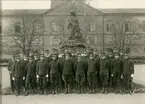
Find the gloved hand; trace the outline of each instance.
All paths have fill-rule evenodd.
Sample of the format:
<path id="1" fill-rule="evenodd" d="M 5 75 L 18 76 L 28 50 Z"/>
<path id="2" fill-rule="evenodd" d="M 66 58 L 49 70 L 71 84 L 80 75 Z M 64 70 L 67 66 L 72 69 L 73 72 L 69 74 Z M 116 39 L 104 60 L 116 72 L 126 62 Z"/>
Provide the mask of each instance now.
<path id="1" fill-rule="evenodd" d="M 123 75 L 121 75 L 121 80 L 123 77 Z"/>
<path id="2" fill-rule="evenodd" d="M 37 78 L 39 78 L 39 75 L 37 75 Z"/>
<path id="3" fill-rule="evenodd" d="M 15 79 L 13 76 L 12 78 L 13 82 Z"/>
<path id="4" fill-rule="evenodd" d="M 131 77 L 134 77 L 134 74 L 131 74 Z"/>
<path id="5" fill-rule="evenodd" d="M 46 76 L 48 79 L 48 74 Z"/>
<path id="6" fill-rule="evenodd" d="M 23 77 L 23 80 L 25 80 L 25 77 Z"/>
<path id="7" fill-rule="evenodd" d="M 112 77 L 115 75 L 111 74 Z"/>

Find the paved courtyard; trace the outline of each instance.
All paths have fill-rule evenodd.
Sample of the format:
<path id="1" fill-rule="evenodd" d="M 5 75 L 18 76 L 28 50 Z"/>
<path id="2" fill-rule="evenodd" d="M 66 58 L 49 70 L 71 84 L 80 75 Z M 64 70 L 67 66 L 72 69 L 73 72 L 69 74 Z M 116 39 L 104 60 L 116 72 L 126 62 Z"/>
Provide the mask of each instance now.
<path id="1" fill-rule="evenodd" d="M 6 95 L 2 97 L 2 104 L 145 104 L 145 95 L 144 93 L 140 94 L 139 93 L 132 95 L 118 95 L 111 93 L 107 95 L 99 94 L 75 94 L 67 95 L 63 94 L 55 95 L 46 95 L 48 96 L 42 95 L 36 95 L 32 96 L 32 95 L 25 97 L 26 96 L 21 96 L 17 97 L 13 95 Z M 134 82 L 138 83 L 139 84 L 145 85 L 145 65 L 135 65 L 135 69 Z M 9 87 L 9 77 L 8 72 L 6 68 L 2 68 L 2 82 L 3 88 L 8 87 Z"/>

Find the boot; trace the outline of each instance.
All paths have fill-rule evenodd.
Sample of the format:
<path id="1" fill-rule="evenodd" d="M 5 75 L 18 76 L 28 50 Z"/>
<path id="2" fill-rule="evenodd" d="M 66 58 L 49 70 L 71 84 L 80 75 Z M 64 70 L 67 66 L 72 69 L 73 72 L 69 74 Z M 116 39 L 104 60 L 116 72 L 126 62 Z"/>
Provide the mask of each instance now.
<path id="1" fill-rule="evenodd" d="M 19 96 L 20 94 L 20 92 L 18 92 L 17 91 L 16 96 Z"/>
<path id="2" fill-rule="evenodd" d="M 25 94 L 25 96 L 28 96 L 29 92 L 28 94 L 28 90 Z"/>
<path id="3" fill-rule="evenodd" d="M 108 91 L 106 87 L 105 90 L 105 94 L 108 94 Z"/>
<path id="4" fill-rule="evenodd" d="M 105 90 L 103 86 L 101 93 L 105 93 Z"/>
<path id="5" fill-rule="evenodd" d="M 66 89 L 65 94 L 68 94 L 68 89 Z"/>
<path id="6" fill-rule="evenodd" d="M 56 94 L 54 90 L 52 93 L 53 95 Z"/>

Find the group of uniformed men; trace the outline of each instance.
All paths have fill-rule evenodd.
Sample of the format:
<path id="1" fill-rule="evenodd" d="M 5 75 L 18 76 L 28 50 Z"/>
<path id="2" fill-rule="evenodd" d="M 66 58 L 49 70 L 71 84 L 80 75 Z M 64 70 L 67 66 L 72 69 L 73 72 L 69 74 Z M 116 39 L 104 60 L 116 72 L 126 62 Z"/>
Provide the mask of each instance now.
<path id="1" fill-rule="evenodd" d="M 90 93 L 94 93 L 98 90 L 95 89 L 101 89 L 101 93 L 108 93 L 108 88 L 112 88 L 115 93 L 128 93 L 132 94 L 133 93 L 132 86 L 132 81 L 134 74 L 134 67 L 133 63 L 129 60 L 128 55 L 122 51 L 117 51 L 117 49 L 114 49 L 113 52 L 109 51 L 102 52 L 98 52 L 97 49 L 92 50 L 88 49 L 82 54 L 78 52 L 73 51 L 69 52 L 67 49 L 62 52 L 58 52 L 55 48 L 51 53 L 47 50 L 46 49 L 45 54 L 33 54 L 31 51 L 29 57 L 25 56 L 24 56 L 23 60 L 21 60 L 19 55 L 14 55 L 12 60 L 8 63 L 8 70 L 10 74 L 10 78 L 12 94 L 15 91 L 17 96 L 21 94 L 21 90 L 25 88 L 25 95 L 27 96 L 30 92 L 31 91 L 34 93 L 38 92 L 41 94 L 46 94 L 50 91 L 54 94 L 58 93 L 64 89 L 66 94 L 68 93 L 72 93 L 72 89 L 76 89 L 79 93 L 85 92 L 83 91 L 88 88 Z"/>

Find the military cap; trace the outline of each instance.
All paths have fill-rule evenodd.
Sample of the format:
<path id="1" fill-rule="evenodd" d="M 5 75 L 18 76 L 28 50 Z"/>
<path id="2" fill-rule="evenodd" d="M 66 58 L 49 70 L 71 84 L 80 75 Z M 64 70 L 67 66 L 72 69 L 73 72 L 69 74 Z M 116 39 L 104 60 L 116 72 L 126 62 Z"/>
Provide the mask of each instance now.
<path id="1" fill-rule="evenodd" d="M 119 56 L 119 52 L 118 54 L 116 51 L 115 56 Z"/>
<path id="2" fill-rule="evenodd" d="M 17 54 L 16 59 L 20 59 L 20 55 L 18 55 Z"/>
<path id="3" fill-rule="evenodd" d="M 68 52 L 64 54 L 67 55 L 71 56 L 71 54 L 72 53 Z"/>
<path id="4" fill-rule="evenodd" d="M 29 57 L 29 60 L 33 60 L 33 58 L 31 57 Z"/>
<path id="5" fill-rule="evenodd" d="M 126 53 L 124 53 L 124 56 L 128 56 L 128 54 Z"/>
<path id="6" fill-rule="evenodd" d="M 45 52 L 49 52 L 48 48 L 47 50 L 46 48 Z"/>
<path id="7" fill-rule="evenodd" d="M 103 53 L 102 51 L 101 55 L 105 55 L 104 51 Z"/>
<path id="8" fill-rule="evenodd" d="M 44 54 L 41 54 L 40 57 L 44 57 Z"/>
<path id="9" fill-rule="evenodd" d="M 89 56 L 93 56 L 95 55 L 91 52 L 90 51 Z"/>

